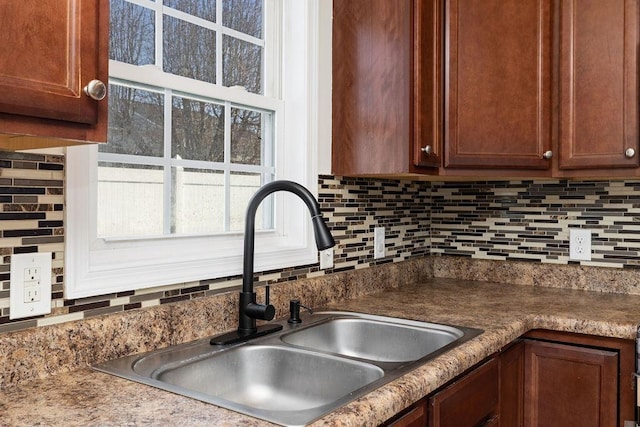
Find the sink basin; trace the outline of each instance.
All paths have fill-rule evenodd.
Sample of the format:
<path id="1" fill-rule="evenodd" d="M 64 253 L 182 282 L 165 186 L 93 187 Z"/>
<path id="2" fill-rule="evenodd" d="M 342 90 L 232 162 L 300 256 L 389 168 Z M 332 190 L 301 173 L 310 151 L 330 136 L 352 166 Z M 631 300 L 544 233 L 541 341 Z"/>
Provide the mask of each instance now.
<path id="1" fill-rule="evenodd" d="M 210 403 L 282 425 L 305 425 L 349 402 L 403 375 L 423 363 L 480 334 L 482 330 L 348 312 L 323 312 L 304 316 L 302 324 L 288 324 L 286 320 L 275 322 L 283 325 L 282 331 L 239 344 L 227 345 L 211 345 L 207 338 L 139 355 L 131 355 L 93 366 L 98 370 Z"/>
<path id="2" fill-rule="evenodd" d="M 462 337 L 464 333 L 459 329 L 442 325 L 430 324 L 415 326 L 411 321 L 400 323 L 359 318 L 339 318 L 325 321 L 302 330 L 283 335 L 282 339 L 285 343 L 306 348 L 358 358 L 383 362 L 404 362 L 417 360 L 440 349 Z"/>
<path id="3" fill-rule="evenodd" d="M 153 373 L 152 378 L 183 388 L 258 409 L 276 411 L 303 411 L 332 403 L 360 388 L 383 377 L 384 373 L 379 367 L 355 361 L 283 347 L 256 345 L 240 347 L 198 360 L 181 363 L 176 366 L 165 366 Z"/>

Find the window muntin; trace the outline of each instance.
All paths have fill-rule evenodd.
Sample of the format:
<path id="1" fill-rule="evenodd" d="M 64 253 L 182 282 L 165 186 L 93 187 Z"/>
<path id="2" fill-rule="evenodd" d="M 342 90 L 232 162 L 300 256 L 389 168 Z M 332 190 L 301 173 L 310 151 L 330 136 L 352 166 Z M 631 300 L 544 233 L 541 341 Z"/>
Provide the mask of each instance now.
<path id="1" fill-rule="evenodd" d="M 243 95 L 264 93 L 265 43 L 263 38 L 264 0 L 228 0 L 217 2 L 206 0 L 168 0 L 153 2 L 145 0 L 112 0 L 110 53 L 111 63 L 125 66 L 112 68 L 110 82 L 109 143 L 100 147 L 98 157 L 98 207 L 105 210 L 98 217 L 98 238 L 126 238 L 178 234 L 206 234 L 239 231 L 244 220 L 240 212 L 257 188 L 274 179 L 275 116 L 279 113 L 278 100 L 263 96 L 256 103 L 257 98 Z M 218 87 L 238 86 L 240 102 L 233 102 L 218 96 Z M 271 203 L 256 223 L 272 228 L 274 212 Z M 136 193 L 142 189 L 148 190 L 143 206 Z M 127 65 L 148 65 L 155 67 L 145 72 Z M 157 224 L 159 211 L 162 215 L 161 226 Z M 195 207 L 194 202 L 202 202 L 202 207 Z M 158 191 L 158 175 L 162 188 Z"/>
<path id="2" fill-rule="evenodd" d="M 128 82 L 138 88 L 153 92 L 155 88 L 168 87 L 176 96 L 197 93 L 205 100 L 229 102 L 229 107 L 246 108 L 262 112 L 274 112 L 274 120 L 262 120 L 263 132 L 275 134 L 276 146 L 260 155 L 270 157 L 275 167 L 275 176 L 301 183 L 314 193 L 317 188 L 317 172 L 330 173 L 331 25 L 331 0 L 265 0 L 265 52 L 278 53 L 265 55 L 263 96 L 250 92 L 202 82 L 178 76 L 168 76 L 153 62 L 139 66 L 114 60 L 108 64 L 112 81 L 122 84 Z M 139 290 L 167 285 L 173 288 L 199 280 L 233 276 L 242 273 L 242 229 L 219 234 L 168 234 L 161 236 L 145 236 L 135 239 L 97 238 L 98 146 L 67 147 L 65 223 L 74 225 L 65 229 L 65 298 L 78 298 L 124 291 Z M 271 211 L 269 204 L 275 205 L 275 216 L 256 235 L 254 265 L 257 272 L 317 263 L 317 253 L 306 207 L 297 197 L 281 192 L 268 197 L 260 206 L 266 213 Z M 235 165 L 238 172 L 229 172 L 230 180 L 241 174 L 262 179 L 255 165 Z M 118 163 L 121 154 L 102 152 L 102 162 Z M 175 167 L 202 169 L 202 162 L 189 166 L 174 158 Z M 132 164 L 147 162 L 153 157 L 132 155 Z M 154 6 L 157 2 L 135 0 L 135 5 Z M 234 204 L 232 194 L 225 202 L 231 212 Z M 157 157 L 153 159 L 159 164 L 172 157 Z M 153 49 L 163 49 L 161 40 L 154 43 Z M 222 281 L 212 287 L 226 287 L 230 282 Z M 236 210 L 242 219 L 246 206 Z M 171 104 L 165 98 L 164 109 L 171 108 Z M 144 82 L 137 83 L 135 79 L 143 75 Z M 217 70 L 221 73 L 222 64 L 216 63 Z M 163 167 L 163 175 L 172 169 Z M 259 213 L 258 222 L 265 218 Z"/>

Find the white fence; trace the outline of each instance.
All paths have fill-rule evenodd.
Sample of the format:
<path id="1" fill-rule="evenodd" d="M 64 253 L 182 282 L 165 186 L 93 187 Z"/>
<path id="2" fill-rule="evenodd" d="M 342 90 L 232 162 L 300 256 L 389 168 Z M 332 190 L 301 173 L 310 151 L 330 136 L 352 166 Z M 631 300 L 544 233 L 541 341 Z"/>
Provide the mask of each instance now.
<path id="1" fill-rule="evenodd" d="M 243 230 L 245 212 L 249 200 L 261 185 L 261 178 L 259 174 L 231 174 L 229 184 L 229 229 L 225 231 L 225 184 L 223 172 L 185 170 L 181 168 L 174 168 L 172 188 L 168 193 L 167 209 L 163 208 L 165 203 L 163 176 L 162 170 L 157 169 L 98 167 L 98 237 L 146 236 L 163 235 L 165 210 L 170 217 L 169 222 L 172 232 L 176 234 L 206 234 Z M 256 225 L 259 229 L 262 225 L 262 216 L 260 211 L 256 216 Z"/>

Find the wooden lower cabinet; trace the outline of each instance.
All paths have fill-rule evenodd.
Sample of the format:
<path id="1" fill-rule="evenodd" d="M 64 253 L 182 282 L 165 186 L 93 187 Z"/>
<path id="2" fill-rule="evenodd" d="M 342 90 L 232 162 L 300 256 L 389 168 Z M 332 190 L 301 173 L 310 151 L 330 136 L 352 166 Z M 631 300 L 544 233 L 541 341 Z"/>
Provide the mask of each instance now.
<path id="1" fill-rule="evenodd" d="M 425 427 L 427 420 L 427 405 L 428 399 L 423 399 L 415 404 L 387 423 L 385 425 L 389 427 Z"/>
<path id="2" fill-rule="evenodd" d="M 542 426 L 546 427 L 576 425 L 583 427 L 615 427 L 617 423 L 618 355 L 615 351 L 581 347 L 550 342 L 527 340 L 525 344 L 525 426 Z"/>
<path id="3" fill-rule="evenodd" d="M 634 420 L 635 404 L 634 372 L 635 368 L 635 341 L 550 331 L 535 330 L 527 334 L 467 373 L 460 376 L 387 422 L 384 426 L 405 427 L 482 427 L 491 426 L 514 427 L 545 427 L 564 426 L 623 427 L 626 421 Z"/>
<path id="4" fill-rule="evenodd" d="M 496 356 L 464 376 L 459 380 L 433 395 L 429 400 L 429 427 L 453 427 L 490 425 L 498 418 L 499 386 L 498 376 L 499 370 L 499 360 Z"/>
<path id="5" fill-rule="evenodd" d="M 524 426 L 552 427 L 574 425 L 584 427 L 594 426 L 603 427 L 624 426 L 626 420 L 634 420 L 635 395 L 634 385 L 635 343 L 629 340 L 547 331 L 533 331 L 525 336 L 524 355 Z"/>

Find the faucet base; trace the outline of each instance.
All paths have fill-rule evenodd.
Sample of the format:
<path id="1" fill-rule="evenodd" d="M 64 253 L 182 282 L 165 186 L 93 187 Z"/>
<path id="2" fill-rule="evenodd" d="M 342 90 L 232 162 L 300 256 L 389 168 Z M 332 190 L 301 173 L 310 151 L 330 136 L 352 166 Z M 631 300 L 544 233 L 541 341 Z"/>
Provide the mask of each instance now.
<path id="1" fill-rule="evenodd" d="M 244 335 L 239 333 L 238 330 L 212 337 L 210 341 L 210 345 L 228 345 L 243 342 L 278 331 L 283 329 L 283 326 L 278 324 L 270 324 L 266 325 L 262 325 L 258 326 L 256 332 Z"/>

